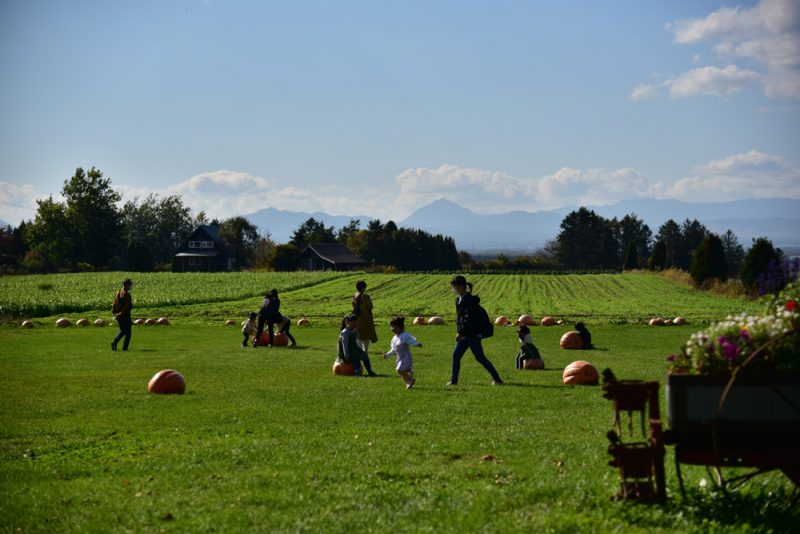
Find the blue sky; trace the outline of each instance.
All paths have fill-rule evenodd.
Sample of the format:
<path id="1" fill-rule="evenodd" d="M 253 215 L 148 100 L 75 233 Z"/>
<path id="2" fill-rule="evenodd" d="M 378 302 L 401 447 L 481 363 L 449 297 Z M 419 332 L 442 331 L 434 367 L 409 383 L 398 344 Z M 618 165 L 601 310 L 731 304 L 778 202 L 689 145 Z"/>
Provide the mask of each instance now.
<path id="1" fill-rule="evenodd" d="M 35 214 L 35 199 L 58 193 L 77 166 L 100 168 L 127 200 L 152 193 L 182 195 L 187 205 L 219 218 L 269 207 L 399 219 L 441 196 L 483 213 L 556 208 L 565 205 L 611 203 L 624 198 L 677 198 L 696 202 L 759 197 L 800 197 L 800 4 L 799 0 L 720 1 L 441 1 L 407 2 L 300 1 L 295 2 L 195 0 L 120 2 L 3 0 L 0 13 L 0 219 L 14 224 Z"/>

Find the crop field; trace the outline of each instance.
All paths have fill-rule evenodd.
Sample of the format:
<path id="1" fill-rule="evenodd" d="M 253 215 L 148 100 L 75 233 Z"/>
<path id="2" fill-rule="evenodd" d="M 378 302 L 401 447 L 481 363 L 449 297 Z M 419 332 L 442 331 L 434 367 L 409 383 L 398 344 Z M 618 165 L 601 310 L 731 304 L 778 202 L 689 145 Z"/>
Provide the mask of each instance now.
<path id="1" fill-rule="evenodd" d="M 668 501 L 660 505 L 635 505 L 611 499 L 619 490 L 619 475 L 608 463 L 606 432 L 612 428 L 612 408 L 599 387 L 562 385 L 562 370 L 579 358 L 626 379 L 664 380 L 666 356 L 678 350 L 698 325 L 744 309 L 760 309 L 760 304 L 700 293 L 655 275 L 474 276 L 475 288 L 492 315 L 528 313 L 587 320 L 597 349 L 564 352 L 557 343 L 569 326 L 535 327 L 532 336 L 547 365 L 543 371 L 518 371 L 513 367 L 518 345 L 514 328 L 500 328 L 483 344 L 506 384 L 497 387 L 469 353 L 463 359 L 459 386 L 448 387 L 454 331 L 449 275 L 306 274 L 266 274 L 198 276 L 204 286 L 215 280 L 222 286 L 253 278 L 249 296 L 224 287 L 202 293 L 208 300 L 169 305 L 157 300 L 195 277 L 134 275 L 137 311 L 152 316 L 155 310 L 171 318 L 172 326 L 134 326 L 130 352 L 113 352 L 108 348 L 116 327 L 55 328 L 52 309 L 45 308 L 32 329 L 18 328 L 18 317 L 0 327 L 0 532 L 106 532 L 110 531 L 217 532 L 712 532 L 793 531 L 800 522 L 800 508 L 787 509 L 792 485 L 780 474 L 761 475 L 732 494 L 716 489 L 704 467 L 684 467 L 688 495 L 684 501 L 678 490 L 671 448 L 666 459 Z M 336 318 L 348 310 L 356 279 L 364 278 L 375 302 L 379 341 L 370 351 L 376 378 L 335 377 L 331 373 L 337 338 Z M 292 327 L 298 348 L 242 348 L 239 328 L 223 326 L 222 317 L 241 319 L 270 287 L 280 288 L 285 314 L 312 317 L 311 327 Z M 396 313 L 445 316 L 445 326 L 408 326 L 424 347 L 413 349 L 417 385 L 405 390 L 392 361 L 379 357 L 391 338 L 386 318 Z M 90 275 L 58 275 L 49 280 L 87 316 L 104 314 L 122 276 Z M 187 379 L 185 396 L 147 394 L 147 382 L 159 369 L 178 369 Z M 653 328 L 638 323 L 653 315 L 690 317 L 690 326 Z M 5 307 L 15 296 L 3 290 L 0 300 Z M 638 419 L 633 420 L 631 440 L 639 437 Z M 93 294 L 84 302 L 73 286 Z M 44 277 L 23 281 L 34 289 Z"/>
<path id="2" fill-rule="evenodd" d="M 144 274 L 130 273 L 135 282 L 134 295 L 135 312 L 147 316 L 169 315 L 176 318 L 219 320 L 225 318 L 246 316 L 247 311 L 256 310 L 265 292 L 274 287 L 281 291 L 282 310 L 291 317 L 303 316 L 322 319 L 331 325 L 350 309 L 350 300 L 357 280 L 364 279 L 375 304 L 375 314 L 379 321 L 396 314 L 453 317 L 454 309 L 449 283 L 451 275 L 436 274 L 262 273 L 152 273 Z M 490 315 L 506 315 L 513 318 L 527 312 L 537 318 L 549 314 L 570 321 L 583 320 L 589 323 L 644 324 L 653 316 L 671 317 L 682 316 L 693 322 L 704 322 L 758 306 L 742 298 L 733 298 L 699 291 L 652 273 L 628 273 L 622 274 L 552 275 L 475 275 L 470 278 Z M 111 300 L 126 273 L 87 273 L 81 274 L 14 277 L 0 277 L 0 317 L 22 319 L 85 312 L 108 318 Z"/>

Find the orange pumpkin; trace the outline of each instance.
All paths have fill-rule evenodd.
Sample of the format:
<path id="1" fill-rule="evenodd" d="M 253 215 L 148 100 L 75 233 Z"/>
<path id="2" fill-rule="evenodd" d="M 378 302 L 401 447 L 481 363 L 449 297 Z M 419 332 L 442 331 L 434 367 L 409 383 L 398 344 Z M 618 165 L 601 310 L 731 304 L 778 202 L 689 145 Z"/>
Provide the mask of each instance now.
<path id="1" fill-rule="evenodd" d="M 519 324 L 524 325 L 530 326 L 535 324 L 535 321 L 532 316 L 531 316 L 527 314 L 524 314 L 519 317 L 518 322 Z"/>
<path id="2" fill-rule="evenodd" d="M 649 325 L 652 326 L 663 326 L 664 323 L 662 318 L 658 317 L 654 317 L 649 321 Z"/>
<path id="3" fill-rule="evenodd" d="M 583 344 L 583 340 L 579 332 L 575 331 L 570 331 L 561 336 L 560 342 L 560 348 L 567 350 L 579 350 L 584 348 Z"/>
<path id="4" fill-rule="evenodd" d="M 133 324 L 138 325 L 146 324 L 145 323 L 146 320 L 143 318 L 138 318 L 133 321 Z"/>
<path id="5" fill-rule="evenodd" d="M 155 322 L 160 325 L 169 325 L 170 323 L 170 321 L 165 317 L 161 317 Z"/>
<path id="6" fill-rule="evenodd" d="M 289 342 L 289 338 L 285 333 L 281 332 L 275 332 L 272 342 L 273 346 L 287 346 Z"/>
<path id="7" fill-rule="evenodd" d="M 145 324 L 148 325 L 155 325 L 157 324 L 157 320 L 153 318 L 150 318 L 145 320 Z"/>
<path id="8" fill-rule="evenodd" d="M 185 393 L 186 384 L 183 376 L 179 372 L 169 369 L 157 372 L 151 379 L 148 384 L 148 390 L 151 393 L 166 394 L 181 394 Z"/>
<path id="9" fill-rule="evenodd" d="M 431 325 L 442 325 L 444 324 L 444 320 L 442 317 L 438 316 L 434 316 L 429 319 L 428 320 L 428 324 Z"/>
<path id="10" fill-rule="evenodd" d="M 504 326 L 508 324 L 509 323 L 509 319 L 505 316 L 500 316 L 495 319 L 494 324 L 500 326 Z"/>
<path id="11" fill-rule="evenodd" d="M 106 326 L 108 322 L 103 319 L 97 319 L 94 321 L 94 325 L 97 326 Z"/>
<path id="12" fill-rule="evenodd" d="M 230 320 L 226 320 L 225 325 L 228 326 L 236 326 L 236 321 L 229 319 Z"/>
<path id="13" fill-rule="evenodd" d="M 333 375 L 350 376 L 355 376 L 355 369 L 353 365 L 354 364 L 335 361 L 332 368 Z"/>
<path id="14" fill-rule="evenodd" d="M 21 323 L 21 327 L 26 328 L 33 328 L 34 326 L 33 322 L 30 321 L 30 320 L 26 320 Z"/>
<path id="15" fill-rule="evenodd" d="M 596 385 L 599 381 L 599 374 L 596 368 L 590 362 L 580 360 L 571 363 L 563 370 L 563 383 L 567 385 Z"/>
<path id="16" fill-rule="evenodd" d="M 63 328 L 71 325 L 71 322 L 66 318 L 59 318 L 55 323 L 57 327 Z"/>
<path id="17" fill-rule="evenodd" d="M 538 370 L 544 369 L 544 363 L 542 359 L 524 359 L 523 362 L 523 369 Z"/>
<path id="18" fill-rule="evenodd" d="M 685 318 L 681 317 L 677 317 L 673 319 L 672 323 L 677 326 L 681 326 L 686 324 L 686 322 Z"/>
<path id="19" fill-rule="evenodd" d="M 301 327 L 310 325 L 310 321 L 306 318 L 301 318 L 297 321 L 297 325 Z"/>
<path id="20" fill-rule="evenodd" d="M 89 320 L 85 318 L 81 318 L 76 321 L 76 326 L 87 326 L 90 324 Z"/>
<path id="21" fill-rule="evenodd" d="M 552 326 L 556 325 L 556 321 L 553 317 L 547 316 L 546 316 L 542 318 L 541 322 L 542 326 Z"/>
<path id="22" fill-rule="evenodd" d="M 267 331 L 263 331 L 258 339 L 258 345 L 262 345 L 265 346 L 270 344 L 270 339 L 269 334 Z"/>
<path id="23" fill-rule="evenodd" d="M 417 316 L 413 321 L 413 324 L 416 325 L 423 325 L 427 324 L 426 321 L 425 317 L 421 316 Z"/>

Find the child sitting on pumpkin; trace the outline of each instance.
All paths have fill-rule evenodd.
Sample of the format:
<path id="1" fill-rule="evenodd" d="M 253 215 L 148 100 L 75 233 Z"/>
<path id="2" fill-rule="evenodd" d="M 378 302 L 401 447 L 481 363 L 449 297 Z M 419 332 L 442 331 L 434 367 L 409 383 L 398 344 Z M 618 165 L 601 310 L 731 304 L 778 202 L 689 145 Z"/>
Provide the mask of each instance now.
<path id="1" fill-rule="evenodd" d="M 522 324 L 518 326 L 517 330 L 519 339 L 521 346 L 516 358 L 516 369 L 524 369 L 524 360 L 542 360 L 541 356 L 535 345 L 533 344 L 530 330 L 527 325 Z"/>
<path id="2" fill-rule="evenodd" d="M 594 349 L 592 342 L 591 334 L 585 326 L 583 322 L 578 322 L 575 324 L 575 328 L 579 333 L 583 342 L 583 349 Z"/>

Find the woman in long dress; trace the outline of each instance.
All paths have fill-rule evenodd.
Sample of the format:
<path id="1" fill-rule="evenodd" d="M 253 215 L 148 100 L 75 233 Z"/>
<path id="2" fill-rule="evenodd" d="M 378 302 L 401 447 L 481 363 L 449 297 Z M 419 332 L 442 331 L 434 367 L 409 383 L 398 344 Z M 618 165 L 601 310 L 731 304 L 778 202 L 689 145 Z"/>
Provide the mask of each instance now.
<path id="1" fill-rule="evenodd" d="M 373 304 L 369 295 L 365 293 L 367 286 L 366 281 L 360 280 L 356 284 L 357 291 L 352 300 L 352 315 L 357 316 L 357 326 L 356 326 L 358 346 L 367 354 L 370 343 L 374 343 L 378 340 L 373 317 Z"/>

